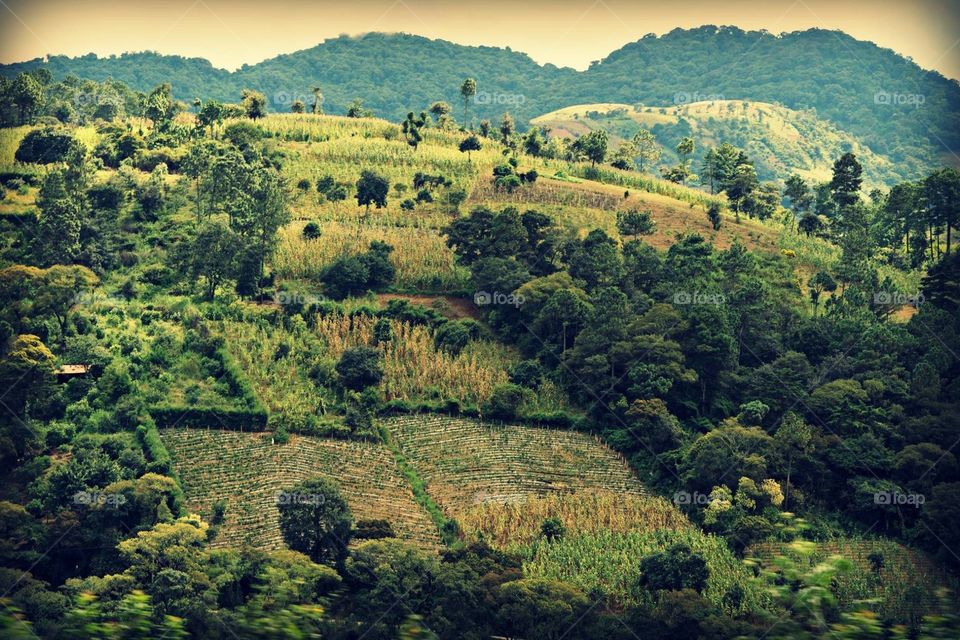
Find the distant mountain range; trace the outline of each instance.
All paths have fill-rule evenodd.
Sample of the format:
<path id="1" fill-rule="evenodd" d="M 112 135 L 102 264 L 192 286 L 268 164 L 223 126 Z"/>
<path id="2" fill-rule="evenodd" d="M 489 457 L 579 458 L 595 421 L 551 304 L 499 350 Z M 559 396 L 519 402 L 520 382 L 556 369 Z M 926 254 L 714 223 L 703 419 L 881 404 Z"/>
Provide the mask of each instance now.
<path id="1" fill-rule="evenodd" d="M 533 117 L 573 104 L 605 102 L 669 107 L 709 99 L 744 100 L 781 104 L 795 110 L 814 110 L 817 116 L 852 134 L 877 153 L 913 169 L 932 165 L 960 163 L 955 153 L 960 151 L 960 84 L 877 45 L 855 39 L 839 31 L 810 30 L 779 35 L 730 27 L 705 26 L 688 30 L 677 29 L 662 36 L 648 35 L 615 51 L 583 72 L 536 63 L 528 55 L 508 49 L 466 46 L 412 35 L 371 34 L 330 39 L 312 48 L 280 56 L 230 72 L 215 68 L 206 60 L 145 52 L 100 58 L 92 54 L 74 58 L 59 56 L 0 66 L 0 74 L 8 76 L 43 64 L 58 78 L 69 74 L 96 80 L 117 79 L 141 91 L 169 81 L 177 97 L 188 102 L 197 97 L 237 101 L 243 88 L 256 88 L 267 95 L 271 110 L 284 111 L 298 95 L 312 103 L 311 86 L 321 85 L 327 113 L 342 113 L 348 103 L 358 96 L 379 116 L 398 121 L 409 110 L 422 110 L 435 100 L 450 101 L 459 120 L 464 116 L 458 89 L 464 77 L 476 77 L 479 93 L 469 106 L 470 119 L 497 118 L 507 110 L 523 125 Z"/>

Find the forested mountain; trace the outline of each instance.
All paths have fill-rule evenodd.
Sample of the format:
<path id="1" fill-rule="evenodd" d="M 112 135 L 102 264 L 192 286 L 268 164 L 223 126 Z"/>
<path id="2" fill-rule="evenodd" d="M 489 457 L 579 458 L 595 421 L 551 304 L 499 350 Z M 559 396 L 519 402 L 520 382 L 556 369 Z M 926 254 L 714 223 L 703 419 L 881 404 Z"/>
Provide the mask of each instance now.
<path id="1" fill-rule="evenodd" d="M 327 113 L 342 113 L 350 101 L 359 96 L 378 116 L 399 120 L 412 108 L 442 98 L 463 109 L 457 86 L 466 75 L 478 79 L 478 95 L 469 108 L 475 118 L 492 118 L 508 110 L 521 123 L 543 113 L 577 103 L 606 102 L 667 106 L 714 97 L 780 103 L 792 109 L 815 109 L 817 114 L 859 137 L 873 150 L 899 162 L 932 164 L 937 156 L 960 147 L 960 85 L 936 72 L 927 71 L 894 52 L 836 31 L 814 29 L 780 35 L 731 27 L 706 26 L 689 30 L 678 29 L 659 37 L 652 34 L 619 49 L 584 72 L 538 64 L 524 54 L 507 49 L 467 46 L 410 35 L 369 34 L 359 37 L 342 36 L 307 49 L 228 72 L 213 67 L 205 60 L 141 53 L 102 58 L 91 55 L 74 58 L 60 56 L 0 67 L 0 74 L 7 76 L 45 63 L 56 78 L 69 74 L 100 80 L 112 77 L 145 92 L 164 80 L 172 84 L 176 97 L 188 101 L 198 96 L 235 101 L 244 87 L 255 87 L 266 93 L 273 111 L 286 111 L 295 96 L 311 96 L 312 86 L 321 85 Z"/>

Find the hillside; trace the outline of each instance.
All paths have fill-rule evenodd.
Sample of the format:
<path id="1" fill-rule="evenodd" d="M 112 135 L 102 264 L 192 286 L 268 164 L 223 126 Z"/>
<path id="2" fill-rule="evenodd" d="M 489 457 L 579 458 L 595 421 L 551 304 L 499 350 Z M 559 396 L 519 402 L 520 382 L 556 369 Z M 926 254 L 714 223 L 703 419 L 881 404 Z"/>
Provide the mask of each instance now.
<path id="1" fill-rule="evenodd" d="M 269 433 L 243 433 L 232 431 L 193 429 L 162 430 L 162 437 L 172 456 L 186 495 L 189 511 L 211 518 L 215 502 L 225 503 L 225 518 L 212 542 L 215 547 L 226 548 L 248 544 L 267 551 L 283 548 L 276 506 L 282 491 L 303 480 L 320 474 L 335 479 L 343 491 L 357 520 L 386 519 L 399 537 L 431 550 L 440 543 L 437 530 L 425 512 L 419 508 L 389 451 L 373 443 L 346 442 L 295 436 L 286 444 L 273 444 Z"/>
<path id="2" fill-rule="evenodd" d="M 683 136 L 693 137 L 698 146 L 692 157 L 694 169 L 698 166 L 706 148 L 726 142 L 744 150 L 753 161 L 760 180 L 784 181 L 792 172 L 811 182 L 824 182 L 830 179 L 833 159 L 848 151 L 853 151 L 866 167 L 866 180 L 874 186 L 886 185 L 907 179 L 910 173 L 885 156 L 875 153 L 855 137 L 818 118 L 814 111 L 796 111 L 777 104 L 744 101 L 716 100 L 666 107 L 656 107 L 608 103 L 570 106 L 532 119 L 530 124 L 549 127 L 551 136 L 573 138 L 592 130 L 603 129 L 610 133 L 613 146 L 632 137 L 640 127 L 652 131 L 663 150 L 659 165 L 675 165 L 679 159 L 674 150 Z"/>
<path id="3" fill-rule="evenodd" d="M 462 101 L 457 91 L 464 76 L 476 77 L 480 94 L 470 107 L 472 119 L 495 118 L 507 110 L 522 122 L 566 105 L 610 102 L 669 107 L 704 96 L 782 104 L 794 110 L 811 110 L 898 164 L 903 175 L 916 176 L 960 147 L 958 112 L 960 84 L 928 71 L 891 51 L 835 31 L 813 29 L 779 35 L 709 25 L 694 29 L 677 29 L 660 37 L 651 34 L 610 54 L 584 72 L 538 65 L 523 53 L 489 47 L 471 47 L 409 35 L 371 34 L 330 39 L 312 48 L 281 56 L 231 72 L 215 69 L 205 60 L 140 53 L 101 58 L 52 56 L 48 59 L 0 66 L 0 75 L 11 76 L 24 69 L 47 66 L 57 79 L 72 74 L 83 78 L 120 80 L 143 92 L 162 82 L 171 82 L 177 97 L 189 103 L 197 96 L 235 101 L 244 87 L 256 88 L 268 95 L 273 110 L 286 111 L 297 95 L 311 101 L 311 86 L 322 85 L 327 113 L 343 113 L 349 102 L 358 96 L 379 115 L 398 121 L 411 109 L 426 108 L 432 101 L 444 99 L 456 107 L 455 116 L 462 118 Z M 887 95 L 924 96 L 921 108 L 912 100 L 894 105 Z"/>

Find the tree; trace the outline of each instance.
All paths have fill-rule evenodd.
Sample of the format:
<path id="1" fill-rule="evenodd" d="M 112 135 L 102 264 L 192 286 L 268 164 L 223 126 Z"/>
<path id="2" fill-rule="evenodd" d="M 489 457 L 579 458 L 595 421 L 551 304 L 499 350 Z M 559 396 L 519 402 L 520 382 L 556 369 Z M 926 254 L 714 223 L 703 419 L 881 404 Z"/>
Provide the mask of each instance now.
<path id="1" fill-rule="evenodd" d="M 477 84 L 475 79 L 468 77 L 463 82 L 460 87 L 460 93 L 464 102 L 464 126 L 470 128 L 470 123 L 468 117 L 468 109 L 469 101 L 476 95 L 477 89 Z"/>
<path id="2" fill-rule="evenodd" d="M 82 196 L 71 192 L 69 188 L 67 173 L 65 169 L 55 169 L 46 176 L 41 187 L 37 203 L 41 213 L 39 221 L 37 238 L 38 252 L 47 264 L 69 264 L 77 258 L 81 250 L 80 236 L 83 216 L 85 209 L 85 202 Z"/>
<path id="3" fill-rule="evenodd" d="M 632 142 L 623 142 L 617 149 L 611 164 L 616 168 L 623 170 L 630 170 L 634 168 L 635 159 L 637 155 L 637 151 Z"/>
<path id="4" fill-rule="evenodd" d="M 312 114 L 323 114 L 322 106 L 323 100 L 323 96 L 320 85 L 314 85 L 311 90 L 314 97 L 314 101 L 312 107 Z"/>
<path id="5" fill-rule="evenodd" d="M 291 105 L 291 112 L 297 114 L 303 114 L 305 111 L 305 105 L 303 101 L 298 98 L 293 101 Z"/>
<path id="6" fill-rule="evenodd" d="M 18 112 L 18 120 L 21 125 L 31 123 L 35 113 L 43 101 L 43 87 L 31 73 L 22 72 L 17 75 L 9 89 L 9 95 Z"/>
<path id="7" fill-rule="evenodd" d="M 830 274 L 824 271 L 820 271 L 811 277 L 808 283 L 810 299 L 814 306 L 814 315 L 816 315 L 821 296 L 825 292 L 832 292 L 836 290 L 837 284 Z"/>
<path id="8" fill-rule="evenodd" d="M 951 250 L 951 231 L 957 224 L 960 219 L 960 172 L 953 168 L 946 168 L 931 173 L 924 181 L 924 197 L 927 215 L 932 227 L 939 229 L 944 227 L 946 231 L 946 253 L 949 254 Z"/>
<path id="9" fill-rule="evenodd" d="M 452 110 L 451 106 L 446 101 L 436 101 L 430 105 L 428 112 L 433 116 L 436 123 L 441 125 L 441 121 L 448 117 Z"/>
<path id="10" fill-rule="evenodd" d="M 409 112 L 406 118 L 401 125 L 401 129 L 408 144 L 415 150 L 423 139 L 423 136 L 420 130 L 426 123 L 426 118 L 424 113 L 419 118 L 415 117 L 413 112 Z"/>
<path id="11" fill-rule="evenodd" d="M 799 416 L 793 412 L 788 412 L 783 418 L 774 435 L 774 439 L 777 447 L 786 463 L 783 506 L 786 510 L 790 495 L 792 472 L 797 461 L 802 457 L 807 455 L 813 451 L 813 429 Z"/>
<path id="12" fill-rule="evenodd" d="M 683 137 L 678 144 L 676 148 L 676 152 L 680 158 L 680 162 L 686 164 L 689 160 L 689 156 L 693 154 L 695 147 L 693 139 L 690 137 Z"/>
<path id="13" fill-rule="evenodd" d="M 621 236 L 628 237 L 633 237 L 652 234 L 655 230 L 656 226 L 652 219 L 650 211 L 627 211 L 627 212 L 617 212 L 617 229 Z"/>
<path id="14" fill-rule="evenodd" d="M 470 135 L 460 143 L 459 148 L 460 152 L 467 152 L 468 156 L 468 161 L 470 161 L 472 151 L 481 151 L 482 145 L 479 139 L 476 135 Z"/>
<path id="15" fill-rule="evenodd" d="M 201 104 L 196 117 L 198 125 L 202 127 L 209 127 L 211 136 L 214 137 L 215 130 L 215 126 L 223 122 L 226 116 L 226 109 L 223 104 L 215 100 L 207 100 L 207 102 Z"/>
<path id="16" fill-rule="evenodd" d="M 379 351 L 370 347 L 360 346 L 350 348 L 344 351 L 335 368 L 341 383 L 345 388 L 356 391 L 361 391 L 366 388 L 378 384 L 383 376 L 383 371 Z"/>
<path id="17" fill-rule="evenodd" d="M 744 207 L 746 200 L 759 185 L 755 168 L 750 164 L 739 164 L 736 168 L 729 184 L 725 190 L 733 206 L 736 216 L 736 220 L 739 224 L 739 213 Z"/>
<path id="18" fill-rule="evenodd" d="M 664 551 L 645 556 L 640 563 L 640 585 L 652 591 L 679 591 L 685 589 L 692 589 L 700 593 L 705 588 L 709 575 L 709 569 L 703 556 L 692 551 L 689 546 L 677 543 Z"/>
<path id="19" fill-rule="evenodd" d="M 389 182 L 387 178 L 372 171 L 368 170 L 363 170 L 356 184 L 356 198 L 359 206 L 365 206 L 367 215 L 369 215 L 369 209 L 371 204 L 375 205 L 377 209 L 385 207 L 387 203 L 387 197 L 389 190 Z"/>
<path id="20" fill-rule="evenodd" d="M 636 151 L 636 158 L 638 162 L 640 171 L 645 172 L 648 167 L 658 161 L 661 155 L 662 150 L 655 137 L 649 130 L 642 128 L 631 138 Z"/>
<path id="21" fill-rule="evenodd" d="M 859 193 L 862 182 L 862 167 L 852 152 L 846 152 L 833 164 L 833 176 L 829 184 L 832 198 L 841 208 L 852 205 L 859 201 Z"/>
<path id="22" fill-rule="evenodd" d="M 707 215 L 711 223 L 712 228 L 717 232 L 720 228 L 722 223 L 721 212 L 721 208 L 719 204 L 715 202 L 711 202 L 707 210 Z"/>
<path id="23" fill-rule="evenodd" d="M 515 124 L 513 119 L 509 113 L 504 113 L 501 120 L 499 128 L 501 136 L 501 140 L 505 145 L 508 144 L 510 138 L 514 132 L 515 128 Z"/>
<path id="24" fill-rule="evenodd" d="M 71 309 L 81 297 L 87 294 L 99 284 L 99 280 L 95 274 L 86 267 L 75 265 L 70 266 L 60 265 L 54 265 L 44 271 L 34 298 L 34 303 L 37 309 L 47 311 L 53 315 L 59 325 L 61 345 L 65 344 L 69 314 Z"/>
<path id="25" fill-rule="evenodd" d="M 347 107 L 346 116 L 350 118 L 366 118 L 373 117 L 373 112 L 363 106 L 363 100 L 359 98 L 355 98 Z"/>
<path id="26" fill-rule="evenodd" d="M 597 129 L 581 136 L 574 142 L 572 146 L 576 151 L 591 161 L 591 166 L 594 168 L 597 162 L 603 162 L 606 157 L 608 142 L 608 135 L 604 129 Z"/>
<path id="27" fill-rule="evenodd" d="M 244 89 L 242 93 L 242 103 L 246 117 L 255 120 L 266 116 L 266 97 L 263 93 L 248 89 Z"/>
<path id="28" fill-rule="evenodd" d="M 172 89 L 170 83 L 163 83 L 154 88 L 145 98 L 144 107 L 144 112 L 145 116 L 154 122 L 154 126 L 160 131 L 167 130 L 178 110 L 178 106 L 172 95 Z"/>
<path id="29" fill-rule="evenodd" d="M 823 226 L 823 222 L 817 214 L 811 212 L 807 212 L 798 220 L 798 229 L 803 232 L 808 237 L 820 230 Z"/>
<path id="30" fill-rule="evenodd" d="M 799 176 L 795 174 L 791 174 L 786 181 L 783 196 L 790 199 L 790 207 L 794 214 L 794 217 L 798 219 L 803 212 L 809 209 L 812 204 L 812 196 L 808 184 Z"/>
<path id="31" fill-rule="evenodd" d="M 353 520 L 352 513 L 337 484 L 328 478 L 314 478 L 300 483 L 281 492 L 277 497 L 277 506 L 279 513 L 279 525 L 285 542 L 290 549 L 304 553 L 314 562 L 340 566 L 346 557 L 352 529 Z"/>
<path id="32" fill-rule="evenodd" d="M 208 299 L 213 299 L 217 288 L 224 280 L 234 277 L 236 270 L 236 261 L 241 245 L 239 236 L 226 225 L 219 221 L 210 221 L 202 225 L 193 241 L 182 245 L 179 262 L 183 265 L 186 275 L 194 279 L 203 277 L 206 281 L 205 293 Z"/>

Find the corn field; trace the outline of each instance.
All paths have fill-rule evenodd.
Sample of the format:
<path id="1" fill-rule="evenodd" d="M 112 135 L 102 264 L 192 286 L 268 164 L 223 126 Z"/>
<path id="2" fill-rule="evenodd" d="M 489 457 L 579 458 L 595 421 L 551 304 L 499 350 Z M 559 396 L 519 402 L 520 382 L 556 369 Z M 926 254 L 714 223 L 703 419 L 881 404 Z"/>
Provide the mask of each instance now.
<path id="1" fill-rule="evenodd" d="M 395 247 L 389 258 L 397 270 L 395 285 L 396 289 L 423 291 L 458 291 L 466 289 L 469 278 L 469 270 L 455 264 L 453 252 L 446 246 L 444 238 L 436 232 L 428 229 L 371 225 L 345 224 L 338 222 L 321 223 L 321 237 L 310 240 L 304 239 L 302 233 L 303 223 L 291 223 L 280 232 L 278 247 L 273 259 L 273 270 L 279 278 L 317 279 L 325 266 L 342 256 L 359 253 L 366 250 L 372 241 L 381 241 Z"/>
<path id="2" fill-rule="evenodd" d="M 448 516 L 458 518 L 470 509 L 486 503 L 521 503 L 529 497 L 601 488 L 621 496 L 648 496 L 647 490 L 633 475 L 625 460 L 593 436 L 578 432 L 516 426 L 494 426 L 475 420 L 433 415 L 420 415 L 386 419 L 383 423 L 408 460 L 427 484 L 430 494 Z"/>
<path id="3" fill-rule="evenodd" d="M 733 615 L 755 612 L 771 605 L 761 583 L 754 580 L 748 567 L 734 556 L 722 538 L 706 534 L 695 528 L 682 528 L 673 530 L 616 532 L 602 529 L 588 534 L 564 536 L 551 542 L 541 541 L 529 547 L 522 569 L 526 577 L 566 581 L 578 586 L 586 592 L 596 589 L 601 590 L 621 604 L 653 604 L 651 592 L 636 587 L 640 576 L 639 562 L 645 556 L 665 550 L 674 544 L 683 543 L 704 557 L 709 570 L 709 577 L 703 595 L 712 604 Z M 726 595 L 737 586 L 743 590 L 743 597 L 738 606 Z"/>
<path id="4" fill-rule="evenodd" d="M 409 540 L 429 550 L 440 546 L 437 528 L 417 504 L 391 453 L 380 444 L 317 439 L 305 436 L 292 436 L 287 444 L 272 444 L 269 434 L 254 434 L 229 431 L 186 429 L 163 429 L 161 436 L 172 457 L 186 495 L 188 509 L 209 520 L 215 502 L 223 500 L 227 505 L 225 519 L 211 545 L 215 548 L 236 548 L 246 543 L 263 550 L 283 549 L 276 499 L 278 493 L 305 479 L 324 476 L 336 481 L 349 504 L 355 519 L 387 519 L 401 539 Z"/>
<path id="5" fill-rule="evenodd" d="M 433 332 L 424 326 L 391 320 L 393 340 L 379 346 L 383 354 L 384 379 L 381 384 L 387 400 L 442 399 L 455 398 L 463 402 L 478 404 L 487 400 L 496 386 L 507 381 L 506 368 L 513 359 L 505 347 L 497 343 L 483 340 L 471 342 L 456 356 L 435 348 Z M 356 346 L 372 345 L 375 319 L 367 316 L 348 317 L 331 315 L 317 318 L 317 331 L 331 359 L 338 359 L 345 349 Z"/>
<path id="6" fill-rule="evenodd" d="M 552 493 L 540 496 L 529 496 L 523 501 L 503 503 L 497 502 L 486 502 L 466 510 L 457 517 L 465 538 L 481 537 L 490 544 L 500 548 L 527 546 L 540 538 L 540 526 L 546 518 L 559 518 L 569 535 L 595 532 L 602 529 L 618 532 L 635 531 L 649 532 L 659 529 L 678 529 L 692 526 L 684 514 L 670 502 L 657 496 L 641 496 L 618 493 L 602 489 L 589 489 L 568 493 Z"/>

